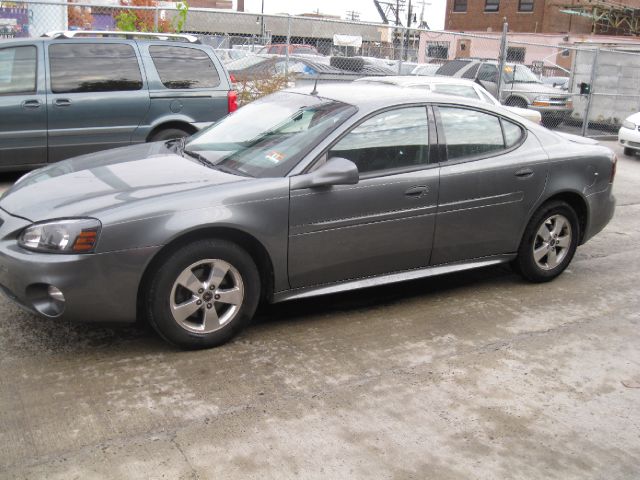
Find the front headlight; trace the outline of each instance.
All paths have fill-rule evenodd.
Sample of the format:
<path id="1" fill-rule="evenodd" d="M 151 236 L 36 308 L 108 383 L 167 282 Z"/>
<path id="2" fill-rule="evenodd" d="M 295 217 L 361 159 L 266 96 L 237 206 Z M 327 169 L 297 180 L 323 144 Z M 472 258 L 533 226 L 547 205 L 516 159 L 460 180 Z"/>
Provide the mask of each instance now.
<path id="1" fill-rule="evenodd" d="M 96 219 L 88 218 L 86 219 L 69 219 L 36 223 L 26 228 L 19 236 L 18 242 L 21 247 L 34 251 L 52 253 L 92 253 L 96 246 L 101 227 L 101 223 Z"/>
<path id="2" fill-rule="evenodd" d="M 534 102 L 550 102 L 550 97 L 548 96 L 539 96 L 535 98 Z"/>
<path id="3" fill-rule="evenodd" d="M 623 127 L 628 129 L 635 130 L 636 128 L 636 124 L 628 120 L 625 120 L 622 125 Z"/>

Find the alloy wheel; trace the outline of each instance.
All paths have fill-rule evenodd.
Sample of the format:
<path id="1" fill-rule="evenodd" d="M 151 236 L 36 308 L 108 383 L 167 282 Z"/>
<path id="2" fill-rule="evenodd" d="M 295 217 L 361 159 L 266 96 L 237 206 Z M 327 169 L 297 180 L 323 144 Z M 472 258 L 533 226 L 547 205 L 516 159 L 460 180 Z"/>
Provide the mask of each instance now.
<path id="1" fill-rule="evenodd" d="M 552 270 L 562 263 L 569 251 L 572 239 L 572 231 L 570 221 L 564 216 L 560 214 L 554 214 L 545 220 L 540 226 L 536 234 L 533 244 L 533 257 L 538 267 L 543 270 Z"/>

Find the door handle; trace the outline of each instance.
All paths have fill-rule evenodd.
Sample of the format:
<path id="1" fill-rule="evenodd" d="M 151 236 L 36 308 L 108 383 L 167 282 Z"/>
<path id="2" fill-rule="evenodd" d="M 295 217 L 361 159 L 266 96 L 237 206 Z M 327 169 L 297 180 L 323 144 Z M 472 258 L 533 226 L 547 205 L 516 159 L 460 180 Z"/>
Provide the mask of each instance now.
<path id="1" fill-rule="evenodd" d="M 405 196 L 407 196 L 411 198 L 416 198 L 421 197 L 421 196 L 429 191 L 428 187 L 423 185 L 418 185 L 420 186 L 414 186 L 405 191 Z"/>
<path id="2" fill-rule="evenodd" d="M 68 99 L 56 99 L 54 102 L 55 106 L 62 107 L 66 107 L 71 105 L 71 101 Z"/>
<path id="3" fill-rule="evenodd" d="M 38 100 L 26 100 L 22 102 L 21 105 L 24 108 L 38 108 L 41 106 L 41 102 Z"/>
<path id="4" fill-rule="evenodd" d="M 523 168 L 525 169 L 518 170 L 515 174 L 516 177 L 521 178 L 528 178 L 534 175 L 534 171 L 532 169 L 528 168 Z"/>

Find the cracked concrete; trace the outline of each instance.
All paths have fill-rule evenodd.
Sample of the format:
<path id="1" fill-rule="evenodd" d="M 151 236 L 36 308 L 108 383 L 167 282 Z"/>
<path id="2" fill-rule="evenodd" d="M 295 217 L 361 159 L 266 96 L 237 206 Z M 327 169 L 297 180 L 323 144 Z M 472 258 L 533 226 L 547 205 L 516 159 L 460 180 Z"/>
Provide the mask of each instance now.
<path id="1" fill-rule="evenodd" d="M 608 229 L 580 248 L 570 268 L 552 284 L 528 285 L 505 266 L 262 308 L 256 323 L 230 344 L 210 351 L 182 352 L 170 348 L 143 326 L 121 329 L 61 323 L 35 318 L 0 299 L 0 478 L 17 479 L 157 478 L 176 479 L 252 478 L 527 479 L 631 479 L 640 477 L 640 387 L 640 362 L 640 301 L 636 293 L 640 263 L 640 158 L 624 158 L 621 154 L 615 188 L 620 205 Z"/>

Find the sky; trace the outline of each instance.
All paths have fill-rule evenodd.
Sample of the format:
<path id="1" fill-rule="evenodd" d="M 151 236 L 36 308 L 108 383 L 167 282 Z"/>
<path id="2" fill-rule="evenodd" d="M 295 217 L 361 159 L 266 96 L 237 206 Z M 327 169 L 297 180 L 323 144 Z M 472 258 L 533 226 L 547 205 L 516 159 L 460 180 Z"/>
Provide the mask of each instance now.
<path id="1" fill-rule="evenodd" d="M 360 13 L 360 21 L 382 22 L 373 1 L 372 0 L 264 0 L 264 13 L 288 13 L 293 15 L 298 14 L 315 12 L 319 9 L 321 13 L 339 16 L 346 19 L 347 10 L 353 10 Z M 425 0 L 425 12 L 424 17 L 431 29 L 443 29 L 446 4 L 446 0 Z M 252 12 L 261 12 L 261 0 L 245 0 L 245 11 Z M 421 9 L 421 0 L 412 0 L 412 9 L 416 14 L 419 22 Z M 406 24 L 406 10 L 403 15 Z M 234 0 L 234 9 L 237 4 Z M 394 0 L 381 0 L 385 2 Z"/>

